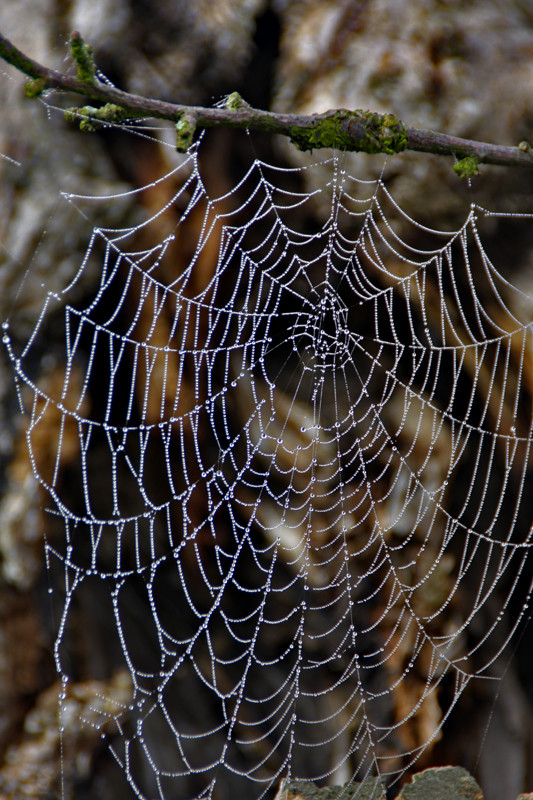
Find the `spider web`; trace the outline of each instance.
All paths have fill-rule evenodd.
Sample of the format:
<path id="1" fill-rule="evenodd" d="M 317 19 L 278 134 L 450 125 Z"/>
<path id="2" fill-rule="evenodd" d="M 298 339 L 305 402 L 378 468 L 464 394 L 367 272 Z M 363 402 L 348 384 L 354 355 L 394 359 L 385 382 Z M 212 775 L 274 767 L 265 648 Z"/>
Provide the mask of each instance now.
<path id="1" fill-rule="evenodd" d="M 91 226 L 86 252 L 71 283 L 60 292 L 47 292 L 35 330 L 19 352 L 6 322 L 3 339 L 13 363 L 33 470 L 53 503 L 46 552 L 54 593 L 62 597 L 54 658 L 66 688 L 71 677 L 72 611 L 81 592 L 94 595 L 95 621 L 114 619 L 114 647 L 131 675 L 132 703 L 116 712 L 117 733 L 109 742 L 137 797 L 270 797 L 282 776 L 337 782 L 373 774 L 390 784 L 440 739 L 443 726 L 472 679 L 493 679 L 501 673 L 501 658 L 528 608 L 530 597 L 530 503 L 532 339 L 525 295 L 500 272 L 481 241 L 483 228 L 500 217 L 472 203 L 459 230 L 439 231 L 421 225 L 404 213 L 381 178 L 364 182 L 349 173 L 342 153 L 320 163 L 330 178 L 320 190 L 304 191 L 302 180 L 315 164 L 291 170 L 255 159 L 231 191 L 216 197 L 205 187 L 200 166 L 201 142 L 150 188 L 164 188 L 169 201 L 139 224 L 117 230 Z M 62 381 L 54 388 L 33 376 L 49 326 L 62 326 Z M 118 198 L 62 194 L 59 208 L 76 208 L 90 222 L 100 206 Z M 52 425 L 56 431 L 52 456 L 42 463 L 42 432 Z M 98 284 L 90 300 L 79 288 L 87 271 L 98 272 Z M 198 233 L 192 249 L 185 235 L 194 219 Z M 317 207 L 328 210 L 317 224 Z"/>

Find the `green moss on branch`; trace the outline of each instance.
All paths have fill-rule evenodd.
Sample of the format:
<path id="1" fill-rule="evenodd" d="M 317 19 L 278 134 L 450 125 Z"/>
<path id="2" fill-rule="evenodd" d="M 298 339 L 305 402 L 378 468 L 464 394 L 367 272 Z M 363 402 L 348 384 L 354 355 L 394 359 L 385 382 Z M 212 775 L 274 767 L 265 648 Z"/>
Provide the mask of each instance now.
<path id="1" fill-rule="evenodd" d="M 351 111 L 343 109 L 315 116 L 310 124 L 292 126 L 290 130 L 291 141 L 301 150 L 311 150 L 325 147 L 343 150 L 360 151 L 372 154 L 383 153 L 388 154 L 399 153 L 408 148 L 407 128 L 393 114 L 381 114 L 361 110 Z"/>
<path id="2" fill-rule="evenodd" d="M 39 79 L 34 79 L 27 82 L 24 87 L 24 92 L 28 98 L 33 99 L 40 96 L 47 88 L 47 84 L 45 80 L 38 78 Z"/>
<path id="3" fill-rule="evenodd" d="M 473 156 L 467 156 L 467 157 L 460 159 L 453 167 L 454 172 L 461 178 L 469 178 L 479 174 L 479 159 Z"/>
<path id="4" fill-rule="evenodd" d="M 88 132 L 92 132 L 106 124 L 119 124 L 135 116 L 132 112 L 112 103 L 109 103 L 99 108 L 88 106 L 66 109 L 64 113 L 66 121 L 71 122 L 78 123 L 81 131 Z"/>
<path id="5" fill-rule="evenodd" d="M 226 97 L 225 104 L 225 108 L 230 110 L 249 109 L 251 108 L 247 102 L 243 100 L 242 96 L 236 91 L 234 91 Z"/>
<path id="6" fill-rule="evenodd" d="M 178 152 L 186 152 L 192 143 L 197 123 L 196 115 L 191 112 L 185 112 L 175 124 L 176 134 L 176 148 Z"/>
<path id="7" fill-rule="evenodd" d="M 76 65 L 77 71 L 77 79 L 86 83 L 93 84 L 96 77 L 96 69 L 93 56 L 93 49 L 84 42 L 78 31 L 72 33 L 70 41 L 70 49 L 72 57 Z"/>

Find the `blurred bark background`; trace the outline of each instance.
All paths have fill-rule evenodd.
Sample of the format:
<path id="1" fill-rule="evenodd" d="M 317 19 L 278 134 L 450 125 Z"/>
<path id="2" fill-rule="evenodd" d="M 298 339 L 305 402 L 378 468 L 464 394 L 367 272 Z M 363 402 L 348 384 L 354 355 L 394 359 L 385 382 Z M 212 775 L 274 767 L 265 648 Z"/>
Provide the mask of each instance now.
<path id="1" fill-rule="evenodd" d="M 253 106 L 307 114 L 340 107 L 392 112 L 411 125 L 508 145 L 530 138 L 533 124 L 533 11 L 528 0 L 475 0 L 470 3 L 434 0 L 152 0 L 2 0 L 0 26 L 5 35 L 38 61 L 57 68 L 66 68 L 66 41 L 76 28 L 94 48 L 97 65 L 119 88 L 180 103 L 211 104 L 235 89 Z M 0 482 L 0 730 L 0 798 L 56 797 L 110 800 L 130 792 L 95 728 L 93 736 L 75 720 L 95 714 L 95 696 L 127 704 L 128 678 L 121 667 L 120 654 L 105 647 L 107 625 L 114 627 L 113 616 L 96 623 L 94 594 L 81 594 L 75 612 L 78 631 L 71 672 L 76 678 L 68 696 L 74 712 L 64 740 L 62 790 L 60 786 L 57 711 L 58 686 L 51 653 L 59 611 L 48 598 L 42 536 L 54 536 L 53 525 L 42 510 L 47 505 L 32 474 L 9 366 L 2 352 L 0 366 Z M 21 76 L 0 64 L 0 152 L 9 158 L 0 160 L 0 319 L 12 316 L 18 321 L 11 337 L 24 341 L 34 326 L 46 289 L 64 287 L 81 263 L 92 224 L 110 227 L 132 223 L 139 211 L 128 197 L 107 205 L 101 217 L 85 225 L 78 215 L 60 219 L 53 214 L 59 189 L 102 194 L 148 184 L 171 167 L 167 149 L 152 141 L 112 134 L 82 135 L 55 115 L 45 120 L 42 105 L 23 99 Z M 517 643 L 504 680 L 492 690 L 467 690 L 448 730 L 427 754 L 427 764 L 457 763 L 475 772 L 489 800 L 510 800 L 533 783 L 533 649 L 531 627 Z M 430 226 L 451 230 L 461 224 L 471 189 L 452 172 L 450 160 L 404 153 L 387 172 L 389 190 L 408 214 Z M 533 296 L 533 236 L 504 218 L 484 232 L 510 280 Z M 514 170 L 486 167 L 474 183 L 475 201 L 500 210 L 533 212 L 531 174 Z M 230 188 L 243 160 L 242 139 L 224 130 L 207 134 L 201 160 L 207 184 L 219 193 Z M 60 348 L 51 329 L 47 349 L 34 365 L 35 375 L 49 386 L 61 380 Z M 298 165 L 302 156 L 287 143 L 257 136 L 253 143 L 260 157 Z M 362 178 L 375 178 L 382 159 L 350 153 L 347 168 Z M 150 210 L 161 208 L 165 201 L 156 190 L 143 196 Z M 198 233 L 194 217 L 187 224 L 192 243 Z M 44 434 L 41 449 L 42 468 L 50 448 Z M 19 288 L 21 277 L 32 263 L 32 279 Z M 318 168 L 307 178 L 318 183 L 325 177 Z M 90 273 L 78 292 L 92 291 Z M 489 730 L 484 727 L 491 705 L 495 707 Z M 148 612 L 134 596 L 139 618 Z M 49 437 L 53 439 L 57 422 L 51 417 Z"/>

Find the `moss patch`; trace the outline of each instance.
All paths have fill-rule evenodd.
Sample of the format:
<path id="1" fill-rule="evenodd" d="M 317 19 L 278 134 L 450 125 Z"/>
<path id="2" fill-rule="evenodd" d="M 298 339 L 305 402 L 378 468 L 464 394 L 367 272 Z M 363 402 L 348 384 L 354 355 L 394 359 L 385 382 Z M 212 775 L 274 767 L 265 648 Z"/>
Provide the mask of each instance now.
<path id="1" fill-rule="evenodd" d="M 24 91 L 27 97 L 31 99 L 35 98 L 41 95 L 47 88 L 47 82 L 43 79 L 34 79 L 27 82 L 24 87 Z"/>
<path id="2" fill-rule="evenodd" d="M 235 91 L 228 95 L 225 101 L 225 107 L 230 110 L 249 109 L 251 108 L 249 104 L 243 100 L 242 96 L 237 92 Z"/>
<path id="3" fill-rule="evenodd" d="M 468 156 L 463 158 L 453 165 L 454 172 L 461 178 L 468 178 L 479 174 L 479 161 L 476 157 Z"/>
<path id="4" fill-rule="evenodd" d="M 71 55 L 76 65 L 77 71 L 77 76 L 78 80 L 91 84 L 95 82 L 96 72 L 92 48 L 85 44 L 81 36 L 78 32 L 74 32 L 71 37 L 70 42 L 70 47 Z"/>
<path id="5" fill-rule="evenodd" d="M 400 152 L 408 148 L 407 129 L 403 123 L 392 114 L 382 114 L 360 110 L 350 111 L 342 109 L 338 111 L 331 111 L 321 115 L 316 115 L 310 125 L 293 125 L 290 130 L 291 141 L 301 150 L 311 150 L 321 148 L 332 148 L 341 150 L 358 151 L 374 154 L 381 153 L 391 154 Z"/>
<path id="6" fill-rule="evenodd" d="M 187 112 L 185 112 L 175 124 L 176 134 L 176 148 L 178 152 L 186 152 L 189 147 L 191 146 L 196 128 L 196 118 L 194 114 Z"/>
<path id="7" fill-rule="evenodd" d="M 88 132 L 92 132 L 100 128 L 104 124 L 116 124 L 121 123 L 128 119 L 135 117 L 135 114 L 115 104 L 109 103 L 101 107 L 84 106 L 77 108 L 70 108 L 65 110 L 64 114 L 66 121 L 78 123 L 81 131 Z"/>

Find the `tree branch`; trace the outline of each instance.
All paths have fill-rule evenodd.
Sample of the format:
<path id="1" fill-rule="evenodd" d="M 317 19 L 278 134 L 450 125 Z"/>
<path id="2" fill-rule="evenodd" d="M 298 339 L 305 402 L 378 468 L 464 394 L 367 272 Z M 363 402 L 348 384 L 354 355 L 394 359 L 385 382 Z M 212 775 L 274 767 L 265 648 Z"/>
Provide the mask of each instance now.
<path id="1" fill-rule="evenodd" d="M 270 112 L 252 108 L 235 92 L 228 97 L 224 108 L 209 108 L 169 103 L 125 92 L 97 80 L 91 49 L 85 45 L 79 33 L 74 32 L 70 41 L 71 54 L 77 69 L 76 78 L 46 67 L 26 55 L 0 33 L 0 57 L 29 77 L 31 81 L 26 86 L 27 95 L 33 97 L 51 89 L 74 93 L 103 104 L 99 107 L 86 106 L 67 110 L 67 119 L 78 119 L 81 129 L 90 130 L 100 125 L 115 123 L 134 118 L 162 118 L 176 123 L 178 149 L 184 151 L 192 142 L 196 129 L 219 126 L 271 132 L 289 137 L 296 146 L 304 150 L 327 147 L 344 150 L 392 154 L 407 150 L 451 156 L 458 160 L 453 169 L 462 177 L 477 173 L 479 163 L 533 168 L 533 150 L 528 142 L 522 142 L 516 147 L 501 146 L 456 137 L 428 130 L 409 127 L 391 114 L 380 114 L 368 111 L 339 109 L 308 116 Z"/>

